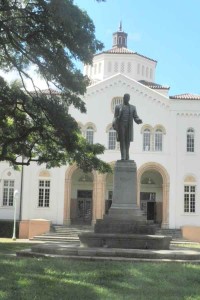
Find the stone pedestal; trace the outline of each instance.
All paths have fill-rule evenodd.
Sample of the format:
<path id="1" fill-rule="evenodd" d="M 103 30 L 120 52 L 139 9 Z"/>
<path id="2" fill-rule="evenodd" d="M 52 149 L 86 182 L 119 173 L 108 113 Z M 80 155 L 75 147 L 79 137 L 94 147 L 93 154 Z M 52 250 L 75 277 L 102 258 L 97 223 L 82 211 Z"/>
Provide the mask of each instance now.
<path id="1" fill-rule="evenodd" d="M 116 162 L 114 170 L 114 185 L 112 205 L 109 211 L 109 214 L 104 216 L 103 220 L 97 220 L 95 227 L 95 233 L 108 233 L 141 234 L 155 234 L 155 226 L 151 222 L 147 222 L 146 218 L 143 213 L 137 205 L 137 169 L 135 161 L 123 161 L 121 160 Z"/>
<path id="2" fill-rule="evenodd" d="M 127 161 L 121 160 L 120 160 L 116 162 L 114 169 L 114 184 L 113 199 L 112 208 L 121 209 L 125 208 L 130 209 L 134 208 L 133 207 L 137 208 L 137 193 L 136 189 L 137 183 L 137 170 L 136 163 L 132 160 Z"/>
<path id="3" fill-rule="evenodd" d="M 136 164 L 133 160 L 125 161 L 121 160 L 116 162 L 114 170 L 114 185 L 112 205 L 109 211 L 109 215 L 104 217 L 109 219 L 118 220 L 145 221 L 145 218 L 143 216 L 142 211 L 138 208 L 137 203 L 137 169 Z"/>
<path id="4" fill-rule="evenodd" d="M 114 248 L 151 249 L 169 249 L 170 237 L 159 237 L 154 235 L 156 227 L 152 222 L 148 222 L 140 209 L 137 205 L 137 168 L 134 161 L 122 161 L 117 161 L 114 170 L 114 186 L 112 206 L 109 211 L 109 214 L 104 216 L 103 220 L 97 220 L 94 229 L 94 233 L 80 234 L 79 238 L 83 247 L 105 247 Z"/>

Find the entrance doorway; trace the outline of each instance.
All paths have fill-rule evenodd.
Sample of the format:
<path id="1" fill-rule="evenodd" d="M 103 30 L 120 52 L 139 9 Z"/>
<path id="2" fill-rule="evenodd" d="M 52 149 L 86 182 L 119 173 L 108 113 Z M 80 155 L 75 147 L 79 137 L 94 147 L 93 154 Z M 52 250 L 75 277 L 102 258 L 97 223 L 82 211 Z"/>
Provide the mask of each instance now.
<path id="1" fill-rule="evenodd" d="M 72 199 L 71 206 L 71 217 L 72 215 L 71 222 L 74 224 L 86 224 L 90 225 L 92 220 L 92 191 L 90 190 L 78 190 L 77 193 L 77 199 Z"/>
<path id="2" fill-rule="evenodd" d="M 155 192 L 149 193 L 151 192 L 141 192 L 140 195 L 140 204 L 141 208 L 144 212 L 147 217 L 147 220 L 151 220 L 156 221 L 156 194 Z"/>
<path id="3" fill-rule="evenodd" d="M 159 172 L 153 170 L 149 170 L 149 171 L 144 172 L 141 177 L 140 194 L 140 206 L 146 216 L 148 221 L 149 220 L 154 221 L 154 223 L 161 225 L 162 221 L 162 209 L 163 205 L 162 198 L 163 194 L 162 187 L 163 182 L 162 177 Z"/>

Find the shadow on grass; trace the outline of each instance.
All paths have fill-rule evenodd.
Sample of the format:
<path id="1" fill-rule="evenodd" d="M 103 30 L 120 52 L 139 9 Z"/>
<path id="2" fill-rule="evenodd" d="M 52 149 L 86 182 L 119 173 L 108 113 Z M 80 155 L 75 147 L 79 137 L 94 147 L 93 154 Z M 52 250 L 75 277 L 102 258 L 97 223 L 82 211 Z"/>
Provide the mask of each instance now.
<path id="1" fill-rule="evenodd" d="M 1 253 L 4 254 L 8 254 L 15 253 L 17 251 L 24 250 L 22 249 L 27 249 L 34 245 L 32 242 L 32 244 L 28 243 L 15 242 L 11 241 L 12 242 L 1 242 L 0 245 L 0 255 Z"/>
<path id="2" fill-rule="evenodd" d="M 200 265 L 169 263 L 138 263 L 116 262 L 107 262 L 79 261 L 55 259 L 25 259 L 2 256 L 0 259 L 0 268 L 1 272 L 0 279 L 0 299 L 30 299 L 51 300 L 55 299 L 60 300 L 65 299 L 92 299 L 96 300 L 101 299 L 107 300 L 112 299 L 138 299 L 142 300 L 159 299 L 185 299 L 189 300 L 200 299 Z"/>

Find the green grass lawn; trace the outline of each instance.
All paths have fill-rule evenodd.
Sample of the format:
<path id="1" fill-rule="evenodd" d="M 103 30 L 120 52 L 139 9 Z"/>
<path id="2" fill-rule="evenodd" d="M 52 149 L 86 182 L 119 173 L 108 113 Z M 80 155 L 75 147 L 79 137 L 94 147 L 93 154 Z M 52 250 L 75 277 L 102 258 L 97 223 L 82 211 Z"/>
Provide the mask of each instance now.
<path id="1" fill-rule="evenodd" d="M 27 248 L 27 244 L 15 242 L 6 242 L 0 244 L 0 299 L 25 300 L 32 300 L 36 299 L 41 300 L 45 299 L 60 300 L 66 300 L 71 299 L 76 300 L 80 299 L 107 300 L 111 299 L 116 300 L 134 299 L 143 300 L 166 300 L 175 300 L 180 299 L 189 300 L 200 299 L 200 265 L 185 264 L 177 263 L 146 263 L 91 261 L 78 261 L 62 259 L 46 258 L 17 258 L 11 255 L 16 250 Z"/>

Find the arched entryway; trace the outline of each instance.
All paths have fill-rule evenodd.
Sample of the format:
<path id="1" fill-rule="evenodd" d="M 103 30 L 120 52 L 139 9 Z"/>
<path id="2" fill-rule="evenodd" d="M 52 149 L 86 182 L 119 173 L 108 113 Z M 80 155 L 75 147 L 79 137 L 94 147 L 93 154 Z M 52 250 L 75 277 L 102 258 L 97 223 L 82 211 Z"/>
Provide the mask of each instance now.
<path id="1" fill-rule="evenodd" d="M 81 170 L 74 164 L 67 169 L 65 179 L 65 190 L 63 223 L 67 225 L 72 224 L 95 224 L 96 219 L 101 219 L 105 211 L 105 175 L 99 173 L 95 171 L 89 173 L 85 173 Z"/>
<path id="2" fill-rule="evenodd" d="M 91 224 L 92 219 L 93 205 L 93 174 L 91 173 L 83 173 L 83 171 L 79 169 L 76 169 L 73 174 L 72 176 L 71 187 L 71 197 L 70 214 L 71 224 Z"/>
<path id="3" fill-rule="evenodd" d="M 64 224 L 91 224 L 93 216 L 93 209 L 94 205 L 93 204 L 94 194 L 93 190 L 94 182 L 94 173 L 85 173 L 81 170 L 75 165 L 68 167 L 65 178 L 65 188 L 64 211 Z"/>
<path id="4" fill-rule="evenodd" d="M 161 225 L 164 229 L 169 227 L 169 176 L 165 168 L 161 164 L 150 162 L 152 163 L 147 163 L 141 166 L 138 170 L 138 188 L 137 186 L 138 194 L 138 205 L 143 209 L 147 216 L 147 219 L 152 220 L 156 223 Z"/>
<path id="5" fill-rule="evenodd" d="M 154 221 L 154 223 L 161 225 L 163 216 L 162 217 L 163 196 L 162 191 L 163 181 L 162 177 L 159 172 L 155 171 L 147 171 L 142 174 L 141 178 L 140 187 L 140 208 L 142 209 L 148 220 Z"/>

